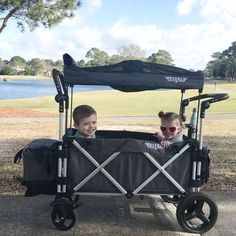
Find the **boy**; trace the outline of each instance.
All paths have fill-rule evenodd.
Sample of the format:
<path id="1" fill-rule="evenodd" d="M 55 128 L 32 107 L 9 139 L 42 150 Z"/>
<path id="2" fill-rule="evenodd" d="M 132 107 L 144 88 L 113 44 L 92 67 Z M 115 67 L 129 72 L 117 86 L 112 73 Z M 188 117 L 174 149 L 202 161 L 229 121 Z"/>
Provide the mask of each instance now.
<path id="1" fill-rule="evenodd" d="M 79 106 L 78 106 L 74 109 L 73 114 L 74 126 L 77 131 L 74 137 L 91 138 L 95 138 L 95 133 L 97 129 L 97 114 L 95 110 L 95 109 L 88 105 L 81 105 Z"/>

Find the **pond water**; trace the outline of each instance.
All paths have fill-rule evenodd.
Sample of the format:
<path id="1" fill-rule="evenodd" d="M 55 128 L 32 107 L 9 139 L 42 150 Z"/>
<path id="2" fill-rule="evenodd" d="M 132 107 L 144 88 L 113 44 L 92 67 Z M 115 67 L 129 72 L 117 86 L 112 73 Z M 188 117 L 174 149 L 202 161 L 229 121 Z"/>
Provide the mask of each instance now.
<path id="1" fill-rule="evenodd" d="M 0 82 L 0 99 L 9 99 L 28 98 L 45 96 L 56 95 L 57 93 L 53 80 L 30 80 L 26 79 L 28 80 L 11 80 L 7 82 L 1 81 Z M 97 90 L 108 90 L 112 89 L 108 86 L 91 86 L 81 85 L 79 86 L 75 86 L 74 88 L 74 92 L 99 91 Z"/>

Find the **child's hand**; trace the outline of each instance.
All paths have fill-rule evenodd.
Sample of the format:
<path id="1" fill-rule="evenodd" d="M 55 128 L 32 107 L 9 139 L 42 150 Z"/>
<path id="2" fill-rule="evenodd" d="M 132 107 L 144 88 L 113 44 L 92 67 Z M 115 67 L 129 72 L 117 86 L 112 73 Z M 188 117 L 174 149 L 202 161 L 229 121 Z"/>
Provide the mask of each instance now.
<path id="1" fill-rule="evenodd" d="M 161 146 L 165 148 L 166 150 L 168 148 L 171 143 L 170 141 L 161 141 Z"/>

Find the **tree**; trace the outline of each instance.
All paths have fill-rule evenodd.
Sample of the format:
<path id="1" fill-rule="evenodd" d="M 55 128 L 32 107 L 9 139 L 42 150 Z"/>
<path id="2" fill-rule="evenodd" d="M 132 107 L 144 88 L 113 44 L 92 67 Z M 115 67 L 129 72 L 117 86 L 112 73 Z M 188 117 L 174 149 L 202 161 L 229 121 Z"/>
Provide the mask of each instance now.
<path id="1" fill-rule="evenodd" d="M 45 60 L 41 60 L 41 62 L 43 66 L 43 74 L 46 76 L 50 76 L 51 74 L 51 72 L 54 67 L 54 63 L 52 59 L 43 59 Z"/>
<path id="2" fill-rule="evenodd" d="M 229 79 L 230 82 L 235 82 L 236 80 L 236 41 L 232 43 L 232 44 L 227 50 L 223 51 L 223 53 L 222 54 L 227 61 L 227 66 L 226 75 Z"/>
<path id="3" fill-rule="evenodd" d="M 125 60 L 139 59 L 143 59 L 145 56 L 145 51 L 141 49 L 138 45 L 132 44 L 127 46 L 125 45 L 120 46 L 117 50 L 121 57 L 125 58 Z"/>
<path id="4" fill-rule="evenodd" d="M 2 58 L 0 58 L 0 73 L 2 69 L 3 71 L 3 69 L 6 65 L 4 61 L 3 62 Z"/>
<path id="5" fill-rule="evenodd" d="M 214 78 L 218 78 L 219 79 L 224 80 L 227 74 L 227 63 L 229 63 L 225 60 L 221 59 L 220 60 L 216 60 L 214 63 L 212 70 L 212 74 Z"/>
<path id="6" fill-rule="evenodd" d="M 216 60 L 220 59 L 222 57 L 222 53 L 220 52 L 217 52 L 213 53 L 211 57 Z"/>
<path id="7" fill-rule="evenodd" d="M 25 70 L 25 68 L 27 65 L 27 63 L 24 58 L 23 58 L 19 56 L 15 56 L 11 58 L 9 62 L 9 66 L 12 66 L 12 68 L 16 75 L 17 74 L 24 74 Z"/>
<path id="8" fill-rule="evenodd" d="M 63 60 L 58 60 L 54 63 L 54 67 L 58 70 L 61 71 L 63 71 L 63 69 L 64 65 Z"/>
<path id="9" fill-rule="evenodd" d="M 85 67 L 86 65 L 85 61 L 82 59 L 77 63 L 79 67 Z"/>
<path id="10" fill-rule="evenodd" d="M 8 22 L 11 18 L 17 21 L 17 27 L 23 32 L 28 25 L 30 32 L 41 25 L 47 28 L 60 23 L 64 18 L 73 17 L 74 11 L 78 9 L 81 5 L 81 0 L 46 0 L 48 1 L 42 0 L 2 0 L 0 6 L 0 34 L 7 26 Z"/>
<path id="11" fill-rule="evenodd" d="M 4 75 L 14 75 L 15 73 L 13 68 L 11 67 L 13 66 L 7 65 L 3 68 L 3 69 L 1 73 Z"/>
<path id="12" fill-rule="evenodd" d="M 111 56 L 110 59 L 110 64 L 115 64 L 125 60 L 125 57 L 120 55 L 115 54 Z"/>
<path id="13" fill-rule="evenodd" d="M 35 58 L 33 59 L 28 63 L 30 67 L 29 70 L 32 75 L 42 75 L 44 72 L 44 66 L 43 61 L 38 58 Z"/>
<path id="14" fill-rule="evenodd" d="M 156 53 L 154 53 L 146 59 L 148 60 L 146 61 L 153 63 L 169 65 L 174 66 L 172 57 L 171 56 L 169 52 L 164 50 L 160 50 Z"/>
<path id="15" fill-rule="evenodd" d="M 9 62 L 12 66 L 18 66 L 23 67 L 27 64 L 24 58 L 23 58 L 19 56 L 15 56 L 11 58 Z"/>
<path id="16" fill-rule="evenodd" d="M 220 67 L 221 66 L 222 54 L 221 52 L 216 52 L 211 55 L 211 56 L 214 60 L 208 62 L 206 68 L 204 69 L 204 73 L 205 77 L 212 78 L 217 78 L 221 77 L 224 73 Z"/>
<path id="17" fill-rule="evenodd" d="M 222 79 L 222 80 L 227 78 L 230 82 L 235 82 L 236 80 L 236 42 L 233 42 L 231 46 L 227 49 L 222 52 L 215 52 L 212 56 L 213 60 L 209 62 L 204 70 L 204 74 L 209 77 L 212 77 L 216 79 Z"/>
<path id="18" fill-rule="evenodd" d="M 86 58 L 90 59 L 90 61 L 88 61 L 87 65 L 95 66 L 100 65 L 105 65 L 109 64 L 109 60 L 110 58 L 108 54 L 104 51 L 102 51 L 96 48 L 93 48 L 89 50 L 86 54 Z"/>
<path id="19" fill-rule="evenodd" d="M 214 63 L 214 61 L 209 61 L 207 64 L 207 65 L 203 71 L 205 78 L 212 78 L 213 76 L 213 72 L 212 74 Z"/>

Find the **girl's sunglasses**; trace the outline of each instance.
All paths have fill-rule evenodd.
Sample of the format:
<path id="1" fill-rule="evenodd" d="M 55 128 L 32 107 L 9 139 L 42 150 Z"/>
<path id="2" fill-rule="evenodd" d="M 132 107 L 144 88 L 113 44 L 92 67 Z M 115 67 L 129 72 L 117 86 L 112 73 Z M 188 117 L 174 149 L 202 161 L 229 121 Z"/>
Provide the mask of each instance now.
<path id="1" fill-rule="evenodd" d="M 175 132 L 177 128 L 175 127 L 170 127 L 160 126 L 160 128 L 162 132 L 166 132 L 168 129 L 168 131 L 173 133 L 174 132 Z"/>

